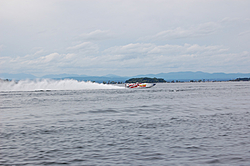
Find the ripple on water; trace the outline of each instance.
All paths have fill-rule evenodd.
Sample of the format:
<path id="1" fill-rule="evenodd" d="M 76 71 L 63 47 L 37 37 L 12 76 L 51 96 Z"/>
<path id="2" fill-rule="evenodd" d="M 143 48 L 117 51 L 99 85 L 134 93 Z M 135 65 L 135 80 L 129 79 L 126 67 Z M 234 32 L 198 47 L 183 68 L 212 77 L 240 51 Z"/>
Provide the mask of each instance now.
<path id="1" fill-rule="evenodd" d="M 1 107 L 0 158 L 0 165 L 123 165 L 248 165 L 249 161 L 250 137 L 249 133 L 250 125 L 249 102 L 250 90 L 249 85 L 244 83 L 244 86 L 235 86 L 235 84 L 213 83 L 195 84 L 160 84 L 153 89 L 139 90 L 130 90 L 126 89 L 116 90 L 97 90 L 32 92 L 4 92 L 0 99 L 4 101 Z"/>

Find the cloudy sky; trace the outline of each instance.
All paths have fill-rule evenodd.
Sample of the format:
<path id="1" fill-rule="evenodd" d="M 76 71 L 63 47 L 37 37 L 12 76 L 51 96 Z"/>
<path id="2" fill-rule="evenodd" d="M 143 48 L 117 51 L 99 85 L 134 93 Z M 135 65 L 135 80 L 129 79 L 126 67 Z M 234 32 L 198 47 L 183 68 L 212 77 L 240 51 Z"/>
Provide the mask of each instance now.
<path id="1" fill-rule="evenodd" d="M 200 71 L 212 73 L 216 72 L 235 73 L 250 73 L 250 0 L 244 0 L 121 0 L 0 0 L 0 73 L 25 73 L 40 76 L 48 74 L 81 74 L 98 76 L 112 74 L 123 76 L 131 76 L 139 74 L 152 74 L 185 71 Z"/>

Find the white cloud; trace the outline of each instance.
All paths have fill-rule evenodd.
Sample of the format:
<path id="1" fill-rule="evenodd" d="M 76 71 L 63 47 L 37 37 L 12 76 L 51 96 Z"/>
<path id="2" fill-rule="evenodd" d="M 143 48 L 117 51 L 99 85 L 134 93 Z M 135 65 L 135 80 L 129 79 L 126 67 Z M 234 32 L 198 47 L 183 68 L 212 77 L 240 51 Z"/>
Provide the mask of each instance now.
<path id="1" fill-rule="evenodd" d="M 73 46 L 66 48 L 69 50 L 82 49 L 84 49 L 93 44 L 90 42 L 85 42 L 74 46 Z"/>
<path id="2" fill-rule="evenodd" d="M 174 29 L 170 29 L 168 30 L 162 31 L 154 35 L 140 38 L 139 40 L 166 40 L 175 39 L 188 38 L 192 38 L 197 37 L 210 35 L 214 33 L 219 29 L 221 28 L 221 25 L 219 23 L 213 22 L 208 22 L 206 23 L 192 26 L 188 28 L 186 28 L 178 27 Z"/>
<path id="3" fill-rule="evenodd" d="M 18 56 L 17 58 L 3 57 L 0 59 L 5 69 L 12 69 L 17 71 L 20 69 L 28 71 L 37 70 L 35 71 L 48 72 L 66 72 L 78 69 L 78 71 L 100 70 L 107 71 L 117 71 L 121 72 L 125 70 L 127 71 L 127 75 L 135 74 L 134 71 L 141 73 L 146 72 L 160 73 L 174 68 L 179 71 L 186 69 L 187 70 L 196 70 L 223 67 L 231 68 L 237 66 L 240 64 L 246 68 L 246 64 L 250 63 L 250 56 L 248 50 L 241 53 L 230 53 L 228 48 L 218 45 L 201 45 L 195 44 L 173 45 L 166 44 L 164 45 L 158 45 L 151 43 L 132 43 L 126 45 L 113 47 L 109 48 L 98 54 L 93 54 L 90 56 L 87 54 L 82 54 L 81 52 L 75 53 L 62 54 L 55 52 L 50 54 L 38 56 L 38 52 L 42 55 L 42 51 L 36 51 L 34 54 L 27 55 L 23 57 Z M 80 46 L 76 45 L 73 50 L 82 48 L 80 43 Z"/>
<path id="4" fill-rule="evenodd" d="M 228 51 L 228 48 L 226 48 L 222 46 L 201 46 L 197 44 L 192 44 L 194 45 L 189 44 L 179 45 L 168 45 L 170 44 L 162 45 L 157 45 L 150 43 L 138 43 L 134 44 L 129 44 L 124 46 L 120 46 L 112 47 L 103 51 L 104 54 L 119 55 L 135 55 L 138 57 L 141 55 L 161 55 L 172 56 L 186 54 L 193 54 L 206 55 L 220 53 Z"/>
<path id="5" fill-rule="evenodd" d="M 208 22 L 191 26 L 186 28 L 184 27 L 177 27 L 173 29 L 170 29 L 162 31 L 154 35 L 143 37 L 142 37 L 137 40 L 141 41 L 148 40 L 154 40 L 152 41 L 159 40 L 166 40 L 191 38 L 195 38 L 199 37 L 208 36 L 214 34 L 220 30 L 225 29 L 230 24 L 234 25 L 238 23 L 239 24 L 240 23 L 249 22 L 249 18 L 241 19 L 243 18 L 231 17 L 226 17 L 216 22 Z M 249 33 L 249 31 L 246 31 L 241 33 L 238 35 L 243 35 Z"/>
<path id="6" fill-rule="evenodd" d="M 96 30 L 94 31 L 93 31 L 89 33 L 82 33 L 80 36 L 80 38 L 85 40 L 92 41 L 104 40 L 109 39 L 114 37 L 112 33 L 110 31 Z"/>
<path id="7" fill-rule="evenodd" d="M 250 30 L 249 30 L 247 31 L 246 31 L 239 33 L 239 36 L 249 35 L 250 34 Z"/>
<path id="8" fill-rule="evenodd" d="M 82 43 L 74 46 L 68 47 L 67 46 L 67 50 L 75 52 L 81 52 L 83 54 L 89 54 L 89 55 L 93 54 L 97 54 L 99 51 L 99 47 L 95 44 L 91 42 L 84 42 Z"/>
<path id="9" fill-rule="evenodd" d="M 250 18 L 236 17 L 227 17 L 223 18 L 220 22 L 219 20 L 219 23 L 223 24 L 232 23 L 230 24 L 243 23 L 249 23 L 250 19 Z"/>
<path id="10" fill-rule="evenodd" d="M 111 66 L 115 68 L 131 68 L 131 70 L 134 68 L 140 68 L 135 70 L 142 72 L 143 70 L 155 72 L 160 72 L 168 70 L 174 67 L 177 71 L 186 70 L 191 70 L 195 71 L 204 69 L 205 70 L 210 70 L 216 73 L 216 68 L 229 68 L 231 69 L 239 64 L 245 64 L 250 61 L 249 54 L 248 52 L 231 54 L 229 48 L 223 46 L 217 45 L 213 46 L 213 45 L 208 46 L 204 45 L 193 44 L 175 45 L 157 45 L 149 43 L 147 44 L 135 43 L 137 44 L 129 44 L 124 46 L 114 47 L 105 50 L 102 56 L 102 64 L 108 64 L 112 60 Z M 237 64 L 234 64 L 236 60 Z"/>
<path id="11" fill-rule="evenodd" d="M 127 54 L 125 55 L 132 54 L 137 54 L 135 55 L 140 56 L 140 54 L 145 54 L 147 53 L 155 47 L 155 45 L 150 43 L 132 43 L 127 45 L 121 46 L 117 46 L 109 48 L 103 51 L 104 53 L 115 54 Z"/>
<path id="12" fill-rule="evenodd" d="M 249 62 L 249 37 L 250 23 L 249 18 L 250 12 L 249 7 L 250 1 L 242 1 L 228 0 L 226 6 L 224 1 L 203 1 L 197 0 L 187 1 L 183 0 L 179 1 L 164 0 L 148 1 L 135 1 L 131 0 L 121 1 L 67 1 L 54 0 L 50 1 L 10 0 L 12 1 L 0 1 L 0 65 L 1 71 L 20 72 L 30 71 L 29 73 L 40 72 L 46 74 L 59 72 L 60 73 L 66 72 L 70 73 L 89 74 L 83 72 L 86 70 L 98 75 L 101 70 L 105 71 L 104 75 L 109 74 L 113 71 L 120 71 L 116 74 L 126 75 L 129 71 L 134 74 L 153 72 L 169 72 L 169 69 L 186 71 L 191 69 L 212 72 L 238 72 L 250 70 L 248 66 L 240 65 Z"/>
<path id="13" fill-rule="evenodd" d="M 0 51 L 2 51 L 6 46 L 5 47 L 2 43 L 2 45 L 0 45 Z"/>
<path id="14" fill-rule="evenodd" d="M 53 53 L 51 54 L 50 54 L 46 56 L 40 58 L 41 62 L 40 60 L 41 63 L 46 63 L 50 62 L 54 60 L 57 60 L 62 56 L 57 53 Z"/>

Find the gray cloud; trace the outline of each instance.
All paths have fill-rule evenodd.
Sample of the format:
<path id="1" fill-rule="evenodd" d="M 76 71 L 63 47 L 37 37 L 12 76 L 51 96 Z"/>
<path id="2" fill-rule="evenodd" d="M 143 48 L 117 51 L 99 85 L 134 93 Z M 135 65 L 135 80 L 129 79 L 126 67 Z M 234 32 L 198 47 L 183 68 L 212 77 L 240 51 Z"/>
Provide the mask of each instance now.
<path id="1" fill-rule="evenodd" d="M 93 31 L 89 33 L 83 33 L 80 35 L 80 39 L 81 38 L 85 40 L 94 41 L 105 40 L 113 38 L 115 36 L 110 32 L 108 31 L 96 30 L 94 31 Z"/>
<path id="2" fill-rule="evenodd" d="M 4 49 L 6 47 L 3 45 L 4 44 L 0 45 L 0 51 Z"/>
<path id="3" fill-rule="evenodd" d="M 98 53 L 98 51 L 99 49 L 97 45 L 91 42 L 84 42 L 82 43 L 74 46 L 68 47 L 67 46 L 67 50 L 69 50 L 75 52 L 75 51 L 80 52 L 86 54 L 94 54 Z"/>
<path id="4" fill-rule="evenodd" d="M 47 55 L 38 56 L 36 55 L 44 53 L 40 50 L 33 54 L 22 57 L 11 58 L 9 57 L 2 57 L 0 61 L 4 64 L 11 64 L 3 66 L 7 69 L 16 66 L 25 70 L 29 70 L 33 68 L 37 70 L 44 70 L 45 67 L 47 71 L 51 70 L 60 71 L 59 69 L 64 69 L 70 71 L 72 67 L 84 70 L 84 69 L 97 68 L 111 71 L 115 70 L 121 71 L 128 68 L 135 68 L 139 71 L 149 67 L 151 71 L 159 72 L 163 69 L 175 67 L 181 69 L 186 68 L 190 70 L 200 66 L 206 67 L 209 66 L 232 66 L 235 62 L 235 58 L 237 58 L 237 63 L 245 64 L 250 62 L 249 53 L 246 51 L 242 53 L 232 54 L 230 53 L 228 48 L 219 45 L 211 46 L 202 46 L 197 44 L 171 45 L 168 44 L 164 45 L 158 45 L 151 43 L 133 43 L 125 45 L 113 47 L 106 49 L 100 54 L 96 53 L 91 56 L 87 54 L 76 53 L 60 54 L 55 52 Z M 85 43 L 68 48 L 71 50 L 78 49 L 83 49 L 86 43 Z"/>
<path id="5" fill-rule="evenodd" d="M 249 34 L 250 24 L 250 18 L 249 1 L 242 1 L 228 0 L 226 7 L 224 1 L 204 1 L 196 0 L 192 1 L 178 0 L 135 1 L 131 0 L 123 1 L 115 1 L 111 0 L 103 1 L 75 1 L 61 0 L 41 1 L 13 0 L 11 1 L 0 1 L 0 64 L 1 72 L 23 72 L 43 74 L 58 73 L 68 73 L 102 75 L 110 74 L 127 75 L 133 74 L 184 71 L 226 72 L 249 72 L 250 48 Z"/>
<path id="6" fill-rule="evenodd" d="M 249 35 L 250 34 L 250 30 L 249 30 L 247 31 L 246 31 L 239 33 L 239 36 Z"/>
<path id="7" fill-rule="evenodd" d="M 221 28 L 221 25 L 219 23 L 213 22 L 208 22 L 206 23 L 197 25 L 189 27 L 190 28 L 184 28 L 178 27 L 174 29 L 170 29 L 168 30 L 162 31 L 154 35 L 145 37 L 139 38 L 139 40 L 167 40 L 176 39 L 187 38 L 191 38 L 205 36 L 210 35 L 214 33 L 219 29 Z"/>

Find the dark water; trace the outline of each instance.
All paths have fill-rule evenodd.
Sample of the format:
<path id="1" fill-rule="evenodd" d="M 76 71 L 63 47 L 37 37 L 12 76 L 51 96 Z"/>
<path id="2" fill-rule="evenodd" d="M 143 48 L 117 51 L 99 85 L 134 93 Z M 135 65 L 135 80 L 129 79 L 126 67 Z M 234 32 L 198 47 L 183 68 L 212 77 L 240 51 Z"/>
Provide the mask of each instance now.
<path id="1" fill-rule="evenodd" d="M 149 89 L 99 89 L 32 91 L 0 91 L 0 165 L 59 165 L 63 164 L 70 165 L 238 165 L 250 165 L 250 82 L 223 82 L 221 83 L 193 83 L 159 84 Z"/>

